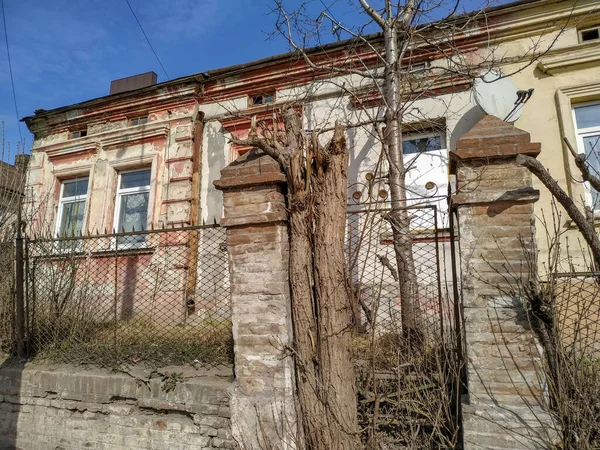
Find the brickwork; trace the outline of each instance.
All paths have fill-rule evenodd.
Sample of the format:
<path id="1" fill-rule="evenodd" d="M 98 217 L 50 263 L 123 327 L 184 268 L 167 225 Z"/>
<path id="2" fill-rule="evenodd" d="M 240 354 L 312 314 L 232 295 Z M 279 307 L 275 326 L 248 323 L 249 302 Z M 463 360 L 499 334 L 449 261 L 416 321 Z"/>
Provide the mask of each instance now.
<path id="1" fill-rule="evenodd" d="M 295 448 L 296 420 L 293 361 L 289 352 L 292 342 L 291 305 L 289 287 L 289 250 L 284 188 L 286 179 L 275 161 L 256 150 L 252 150 L 221 171 L 221 179 L 214 182 L 217 189 L 223 190 L 224 216 L 220 224 L 227 228 L 227 246 L 229 259 L 235 363 L 235 382 L 231 392 L 232 429 L 235 440 L 246 450 Z"/>
<path id="2" fill-rule="evenodd" d="M 465 449 L 545 449 L 552 438 L 551 419 L 545 408 L 543 383 L 540 379 L 540 359 L 539 346 L 529 324 L 522 300 L 514 293 L 519 283 L 526 285 L 529 275 L 531 255 L 536 255 L 534 212 L 533 205 L 540 193 L 533 188 L 531 174 L 524 168 L 517 165 L 515 159 L 518 154 L 538 155 L 541 144 L 530 143 L 529 134 L 492 116 L 486 116 L 457 142 L 457 148 L 452 154 L 453 169 L 457 177 L 457 192 L 453 197 L 453 203 L 458 209 L 460 236 L 464 318 L 468 365 L 468 398 L 463 408 L 463 418 Z"/>
<path id="3" fill-rule="evenodd" d="M 210 374 L 191 368 L 172 368 L 173 373 L 179 374 L 177 382 L 169 384 L 169 377 L 157 376 L 149 379 L 145 376 L 138 379 L 130 373 L 110 373 L 106 371 L 84 369 L 80 367 L 6 366 L 0 371 L 0 449 L 39 450 L 78 450 L 82 449 L 127 450 L 201 450 L 234 448 L 231 434 L 228 389 L 232 378 L 227 372 Z"/>

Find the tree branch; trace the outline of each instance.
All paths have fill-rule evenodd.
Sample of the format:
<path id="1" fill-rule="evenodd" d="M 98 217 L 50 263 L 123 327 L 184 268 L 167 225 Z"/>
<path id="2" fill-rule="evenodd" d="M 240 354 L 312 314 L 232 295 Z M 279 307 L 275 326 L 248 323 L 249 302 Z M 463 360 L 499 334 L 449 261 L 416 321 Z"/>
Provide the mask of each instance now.
<path id="1" fill-rule="evenodd" d="M 593 189 L 600 192 L 600 179 L 592 174 L 589 169 L 589 166 L 586 161 L 586 155 L 577 153 L 570 143 L 567 137 L 562 137 L 569 150 L 574 158 L 576 166 L 577 166 L 581 173 L 583 180 L 589 182 Z"/>
<path id="2" fill-rule="evenodd" d="M 386 22 L 382 16 L 372 7 L 370 6 L 366 0 L 359 0 L 361 5 L 364 10 L 382 29 L 386 27 Z"/>
<path id="3" fill-rule="evenodd" d="M 557 201 L 561 204 L 580 231 L 583 237 L 591 249 L 596 266 L 600 268 L 600 242 L 593 223 L 589 221 L 576 205 L 572 199 L 559 185 L 541 163 L 534 158 L 524 155 L 518 155 L 516 159 L 517 164 L 525 167 L 539 179 L 550 192 Z"/>

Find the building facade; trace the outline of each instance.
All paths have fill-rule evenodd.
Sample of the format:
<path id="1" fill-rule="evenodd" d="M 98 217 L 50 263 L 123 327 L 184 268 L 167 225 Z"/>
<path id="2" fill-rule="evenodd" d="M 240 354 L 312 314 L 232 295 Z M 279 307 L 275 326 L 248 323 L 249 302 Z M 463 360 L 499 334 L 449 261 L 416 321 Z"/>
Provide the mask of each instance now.
<path id="1" fill-rule="evenodd" d="M 246 138 L 253 116 L 267 128 L 277 121 L 279 107 L 293 102 L 302 115 L 307 130 L 327 131 L 337 119 L 348 125 L 347 138 L 350 155 L 349 197 L 364 195 L 369 186 L 385 190 L 385 163 L 381 162 L 380 120 L 383 109 L 381 97 L 372 80 L 330 71 L 325 68 L 358 60 L 377 70 L 370 50 L 345 42 L 307 51 L 310 57 L 323 62 L 324 69 L 317 72 L 296 54 L 287 54 L 127 91 L 49 111 L 39 110 L 24 121 L 35 136 L 28 180 L 28 203 L 36 215 L 28 229 L 55 235 L 133 230 L 194 224 L 221 219 L 222 210 L 221 194 L 212 186 L 223 168 L 249 148 L 231 143 L 230 138 Z M 407 82 L 417 80 L 407 98 L 403 114 L 407 186 L 412 203 L 427 202 L 438 205 L 440 224 L 446 223 L 448 177 L 448 151 L 485 114 L 473 99 L 471 74 L 493 69 L 509 76 L 519 88 L 536 90 L 515 125 L 531 133 L 532 141 L 543 143 L 540 160 L 572 197 L 593 208 L 598 195 L 576 179 L 574 164 L 562 138 L 566 136 L 579 152 L 588 152 L 593 167 L 600 168 L 593 149 L 600 133 L 600 12 L 595 1 L 540 0 L 516 2 L 467 17 L 468 31 L 443 37 L 460 56 L 461 66 L 469 69 L 458 75 L 439 48 L 417 40 L 410 58 L 406 59 Z M 551 196 L 542 188 L 536 214 L 551 213 Z M 572 226 L 563 215 L 560 226 Z M 380 44 L 380 37 L 373 36 L 374 45 Z"/>

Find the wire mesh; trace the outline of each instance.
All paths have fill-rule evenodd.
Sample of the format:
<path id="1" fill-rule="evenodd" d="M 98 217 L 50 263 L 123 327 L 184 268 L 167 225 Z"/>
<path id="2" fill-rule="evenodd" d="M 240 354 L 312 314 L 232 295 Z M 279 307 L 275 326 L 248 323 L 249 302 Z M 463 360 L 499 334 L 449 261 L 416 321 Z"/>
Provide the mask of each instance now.
<path id="1" fill-rule="evenodd" d="M 30 352 L 53 360 L 111 366 L 127 363 L 218 365 L 231 363 L 232 357 L 231 315 L 228 266 L 224 229 L 217 226 L 203 226 L 103 235 L 27 241 L 28 335 Z"/>
<path id="2" fill-rule="evenodd" d="M 362 209 L 348 212 L 346 249 L 348 261 L 348 274 L 360 312 L 360 328 L 364 331 L 373 331 L 379 335 L 402 332 L 401 308 L 402 304 L 391 226 L 386 217 L 390 210 L 386 209 Z M 414 263 L 414 280 L 415 289 L 412 300 L 416 305 L 425 336 L 431 339 L 441 340 L 445 319 L 450 313 L 450 309 L 442 292 L 439 240 L 437 226 L 437 212 L 435 206 L 406 208 L 411 218 L 409 230 L 402 231 L 409 235 L 412 256 Z"/>
<path id="3" fill-rule="evenodd" d="M 0 351 L 11 353 L 13 349 L 15 341 L 14 337 L 15 313 L 15 298 L 14 291 L 15 287 L 14 268 L 14 242 L 0 242 Z"/>
<path id="4" fill-rule="evenodd" d="M 401 230 L 403 241 L 407 242 L 414 269 L 409 275 L 411 280 L 410 298 L 403 299 L 388 209 L 366 204 L 348 211 L 346 248 L 348 276 L 359 312 L 358 329 L 352 344 L 357 368 L 358 414 L 360 424 L 369 433 L 364 442 L 378 442 L 394 448 L 408 448 L 413 442 L 423 442 L 424 448 L 450 448 L 457 442 L 458 414 L 452 406 L 453 397 L 458 390 L 459 366 L 455 354 L 456 338 L 453 327 L 453 303 L 442 277 L 446 272 L 442 266 L 445 253 L 450 260 L 449 245 L 443 246 L 438 228 L 438 212 L 435 205 L 409 207 L 404 209 L 410 219 L 410 227 Z M 402 301 L 412 303 L 411 312 L 416 315 L 405 323 L 402 313 Z M 417 324 L 418 330 L 412 329 Z"/>
<path id="5" fill-rule="evenodd" d="M 555 296 L 554 313 L 554 318 L 557 333 L 564 350 L 577 359 L 600 360 L 600 273 L 568 273 L 558 275 L 555 280 L 554 292 Z"/>

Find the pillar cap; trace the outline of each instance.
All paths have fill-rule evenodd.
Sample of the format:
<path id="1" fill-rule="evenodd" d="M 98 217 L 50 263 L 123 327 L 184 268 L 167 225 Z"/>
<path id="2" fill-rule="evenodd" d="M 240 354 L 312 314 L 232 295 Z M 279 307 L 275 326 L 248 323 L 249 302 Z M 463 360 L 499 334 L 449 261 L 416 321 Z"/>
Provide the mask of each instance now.
<path id="1" fill-rule="evenodd" d="M 242 189 L 248 187 L 260 185 L 277 184 L 286 183 L 286 178 L 278 162 L 257 148 L 253 148 L 223 169 L 221 171 L 221 178 L 212 182 L 218 190 Z"/>
<path id="2" fill-rule="evenodd" d="M 529 133 L 516 127 L 511 123 L 506 122 L 494 116 L 486 115 L 469 131 L 460 138 L 456 144 L 456 150 L 450 152 L 450 156 L 453 163 L 460 161 L 472 159 L 503 158 L 517 157 L 518 153 L 535 157 L 541 152 L 541 143 L 531 143 L 531 138 Z"/>

